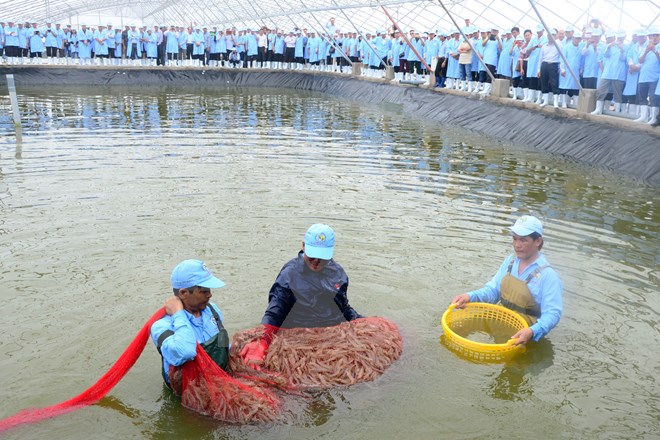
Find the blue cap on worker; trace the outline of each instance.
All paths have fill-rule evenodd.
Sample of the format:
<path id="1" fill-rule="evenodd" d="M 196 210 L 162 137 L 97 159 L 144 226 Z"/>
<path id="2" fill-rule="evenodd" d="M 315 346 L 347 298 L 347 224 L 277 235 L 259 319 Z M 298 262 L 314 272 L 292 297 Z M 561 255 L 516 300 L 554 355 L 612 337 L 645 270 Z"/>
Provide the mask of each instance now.
<path id="1" fill-rule="evenodd" d="M 171 277 L 172 287 L 176 289 L 184 289 L 196 286 L 208 288 L 218 288 L 222 287 L 226 284 L 212 274 L 203 261 L 194 259 L 190 259 L 183 261 L 176 266 L 173 271 Z"/>
<path id="2" fill-rule="evenodd" d="M 335 235 L 334 231 L 330 226 L 323 224 L 314 224 L 306 232 L 304 240 L 304 252 L 307 257 L 328 260 L 332 259 L 334 250 L 335 240 Z"/>
<path id="3" fill-rule="evenodd" d="M 537 233 L 542 236 L 543 234 L 543 229 L 542 224 L 540 220 L 533 216 L 526 215 L 517 219 L 514 225 L 509 228 L 513 233 L 517 235 L 522 237 L 530 235 L 533 233 Z"/>

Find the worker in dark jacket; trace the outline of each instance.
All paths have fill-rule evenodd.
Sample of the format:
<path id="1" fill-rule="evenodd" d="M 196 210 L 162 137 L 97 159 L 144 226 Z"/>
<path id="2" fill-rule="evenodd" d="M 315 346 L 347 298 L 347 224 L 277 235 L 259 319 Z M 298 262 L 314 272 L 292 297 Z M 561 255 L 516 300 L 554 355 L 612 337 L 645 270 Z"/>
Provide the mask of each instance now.
<path id="1" fill-rule="evenodd" d="M 299 255 L 284 265 L 270 290 L 268 306 L 261 322 L 265 327 L 265 333 L 263 337 L 245 346 L 240 354 L 244 360 L 258 369 L 264 359 L 273 336 L 280 328 L 317 327 L 331 326 L 362 317 L 350 305 L 347 297 L 348 277 L 342 267 L 332 259 L 334 250 L 335 234 L 330 226 L 322 224 L 314 224 L 307 230 Z"/>

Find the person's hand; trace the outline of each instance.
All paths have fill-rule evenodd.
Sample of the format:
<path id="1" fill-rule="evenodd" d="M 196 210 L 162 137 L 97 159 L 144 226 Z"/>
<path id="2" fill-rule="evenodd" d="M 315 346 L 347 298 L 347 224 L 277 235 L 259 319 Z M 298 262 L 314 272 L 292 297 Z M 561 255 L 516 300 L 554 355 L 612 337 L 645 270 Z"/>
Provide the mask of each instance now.
<path id="1" fill-rule="evenodd" d="M 456 304 L 456 308 L 460 309 L 465 307 L 466 304 L 470 302 L 470 296 L 467 294 L 461 294 L 457 296 L 456 296 L 452 302 L 452 304 Z"/>
<path id="2" fill-rule="evenodd" d="M 514 343 L 514 345 L 523 345 L 527 343 L 533 336 L 533 331 L 532 329 L 528 327 L 523 329 L 519 331 L 510 338 L 513 339 L 517 339 Z"/>
<path id="3" fill-rule="evenodd" d="M 177 312 L 184 309 L 183 304 L 178 296 L 173 295 L 166 300 L 164 306 L 167 314 L 171 316 L 172 315 Z"/>
<path id="4" fill-rule="evenodd" d="M 561 76 L 564 77 L 566 76 L 566 71 L 562 70 L 561 72 Z"/>
<path id="5" fill-rule="evenodd" d="M 242 357 L 245 364 L 255 369 L 256 370 L 261 371 L 261 366 L 263 363 L 266 356 L 266 352 L 267 348 L 266 342 L 260 339 L 252 342 L 244 346 L 240 353 L 241 358 Z"/>

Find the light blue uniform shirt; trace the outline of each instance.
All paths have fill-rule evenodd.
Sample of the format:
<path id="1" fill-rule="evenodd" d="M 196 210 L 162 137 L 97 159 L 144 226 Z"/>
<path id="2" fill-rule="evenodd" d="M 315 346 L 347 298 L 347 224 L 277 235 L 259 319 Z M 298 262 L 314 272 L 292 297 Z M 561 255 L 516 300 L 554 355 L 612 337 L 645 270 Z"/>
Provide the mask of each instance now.
<path id="1" fill-rule="evenodd" d="M 59 32 L 53 27 L 43 27 L 41 30 L 41 35 L 45 37 L 45 47 L 58 47 L 57 37 Z"/>
<path id="2" fill-rule="evenodd" d="M 539 275 L 533 278 L 527 285 L 540 310 L 541 314 L 536 323 L 530 326 L 534 334 L 533 340 L 538 341 L 557 325 L 561 317 L 563 309 L 562 300 L 562 283 L 555 271 L 549 266 L 540 271 Z M 507 272 L 511 260 L 515 258 L 510 275 L 523 281 L 538 268 L 549 264 L 543 254 L 539 254 L 537 260 L 526 268 L 522 274 L 518 275 L 519 259 L 512 255 L 506 258 L 493 278 L 482 288 L 468 293 L 471 302 L 478 302 L 497 303 L 500 299 L 500 285 Z"/>
<path id="3" fill-rule="evenodd" d="M 39 52 L 44 52 L 45 50 L 44 44 L 41 35 L 33 34 L 30 38 L 30 51 L 34 53 Z"/>
<path id="4" fill-rule="evenodd" d="M 642 62 L 641 67 L 639 73 L 639 83 L 654 82 L 659 80 L 660 74 L 660 63 L 657 57 L 653 51 L 647 53 L 643 63 Z M 648 45 L 648 41 L 642 48 L 639 54 L 640 58 L 644 53 Z"/>
<path id="5" fill-rule="evenodd" d="M 498 41 L 489 39 L 484 46 L 483 55 L 483 59 L 485 64 L 494 65 L 492 66 L 497 66 L 498 62 L 498 56 L 499 52 L 498 47 Z"/>
<path id="6" fill-rule="evenodd" d="M 602 55 L 601 61 L 603 64 L 603 70 L 601 76 L 602 79 L 613 80 L 618 80 L 625 81 L 627 68 L 626 59 L 626 50 L 620 48 L 616 45 L 606 48 Z"/>
<path id="7" fill-rule="evenodd" d="M 11 27 L 7 25 L 4 30 L 5 40 L 5 47 L 9 47 L 14 46 L 19 47 L 19 38 L 18 36 L 19 32 L 19 28 L 16 26 Z"/>
<path id="8" fill-rule="evenodd" d="M 598 43 L 598 50 L 595 50 L 593 45 L 590 44 L 587 49 L 583 51 L 583 78 L 595 78 L 599 77 L 600 73 L 600 68 L 598 63 L 599 53 L 603 53 L 604 48 L 602 43 Z"/>
<path id="9" fill-rule="evenodd" d="M 30 27 L 30 29 L 24 28 L 19 28 L 19 47 L 23 49 L 27 48 L 28 41 L 32 34 L 34 33 Z"/>
<path id="10" fill-rule="evenodd" d="M 408 61 L 421 61 L 417 55 L 416 56 L 415 50 L 418 54 L 422 55 L 423 49 L 423 41 L 422 39 L 412 38 L 410 42 L 415 51 L 411 50 L 408 53 Z"/>
<path id="11" fill-rule="evenodd" d="M 180 366 L 196 357 L 196 344 L 205 342 L 217 334 L 219 330 L 212 313 L 208 307 L 214 307 L 221 320 L 224 321 L 223 315 L 217 306 L 210 304 L 201 312 L 201 316 L 196 318 L 185 310 L 178 311 L 172 315 L 168 315 L 155 322 L 151 328 L 151 339 L 157 347 L 159 338 L 167 329 L 175 333 L 164 340 L 161 347 L 161 352 L 163 359 L 163 369 L 167 378 L 170 366 Z"/>
<path id="12" fill-rule="evenodd" d="M 498 63 L 496 67 L 496 72 L 501 75 L 508 77 L 512 77 L 512 54 L 509 54 L 515 38 L 510 38 L 508 39 L 502 40 L 502 50 L 499 56 Z"/>
<path id="13" fill-rule="evenodd" d="M 565 57 L 569 63 L 571 68 L 575 74 L 579 77 L 582 63 L 582 50 L 580 46 L 576 46 L 572 43 L 564 45 L 562 49 Z M 566 73 L 565 77 L 560 74 L 559 81 L 559 88 L 566 90 L 578 90 L 579 86 L 571 74 L 566 64 L 563 59 L 560 61 L 561 69 Z"/>

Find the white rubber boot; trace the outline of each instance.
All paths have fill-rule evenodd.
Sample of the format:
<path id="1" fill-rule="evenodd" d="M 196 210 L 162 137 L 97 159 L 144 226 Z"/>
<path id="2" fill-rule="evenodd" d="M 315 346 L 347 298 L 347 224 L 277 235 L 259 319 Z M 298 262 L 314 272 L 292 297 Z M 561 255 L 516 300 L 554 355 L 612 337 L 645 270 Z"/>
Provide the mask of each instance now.
<path id="1" fill-rule="evenodd" d="M 638 110 L 638 106 L 635 104 L 629 104 L 628 110 L 628 114 L 633 116 L 637 116 Z"/>
<path id="2" fill-rule="evenodd" d="M 596 104 L 596 109 L 592 112 L 590 113 L 593 115 L 602 115 L 603 110 L 604 106 L 604 101 L 597 101 Z"/>
<path id="3" fill-rule="evenodd" d="M 478 94 L 482 97 L 485 97 L 489 95 L 492 89 L 492 84 L 490 83 L 486 83 L 483 90 Z"/>
<path id="4" fill-rule="evenodd" d="M 616 103 L 615 101 L 614 108 L 614 112 L 616 113 L 620 113 L 621 111 L 621 103 Z"/>
<path id="5" fill-rule="evenodd" d="M 530 89 L 526 88 L 524 88 L 523 91 L 523 97 L 522 102 L 529 102 L 530 100 Z"/>
<path id="6" fill-rule="evenodd" d="M 541 106 L 539 107 L 544 107 L 548 105 L 549 101 L 549 95 L 548 93 L 544 93 L 543 95 L 542 93 L 542 101 L 539 105 Z"/>
<path id="7" fill-rule="evenodd" d="M 635 119 L 635 122 L 641 122 L 645 123 L 648 122 L 649 109 L 648 105 L 641 105 L 640 107 L 639 105 L 640 111 L 640 117 L 637 119 Z"/>
<path id="8" fill-rule="evenodd" d="M 537 105 L 541 105 L 543 101 L 542 102 L 543 94 L 542 95 L 541 91 L 536 91 L 536 100 L 535 102 Z"/>
<path id="9" fill-rule="evenodd" d="M 560 95 L 554 95 L 553 93 L 553 106 L 554 108 L 558 108 L 559 106 L 559 101 Z"/>
<path id="10" fill-rule="evenodd" d="M 659 112 L 660 114 L 660 107 L 652 107 L 650 111 L 651 115 L 651 117 L 648 123 L 649 125 L 653 125 L 657 123 Z"/>
<path id="11" fill-rule="evenodd" d="M 561 94 L 561 107 L 563 108 L 567 108 L 567 104 L 568 96 L 567 94 L 563 94 L 562 96 Z"/>
<path id="12" fill-rule="evenodd" d="M 452 89 L 454 87 L 455 79 L 453 78 L 447 78 L 446 83 L 446 88 L 448 89 Z"/>

